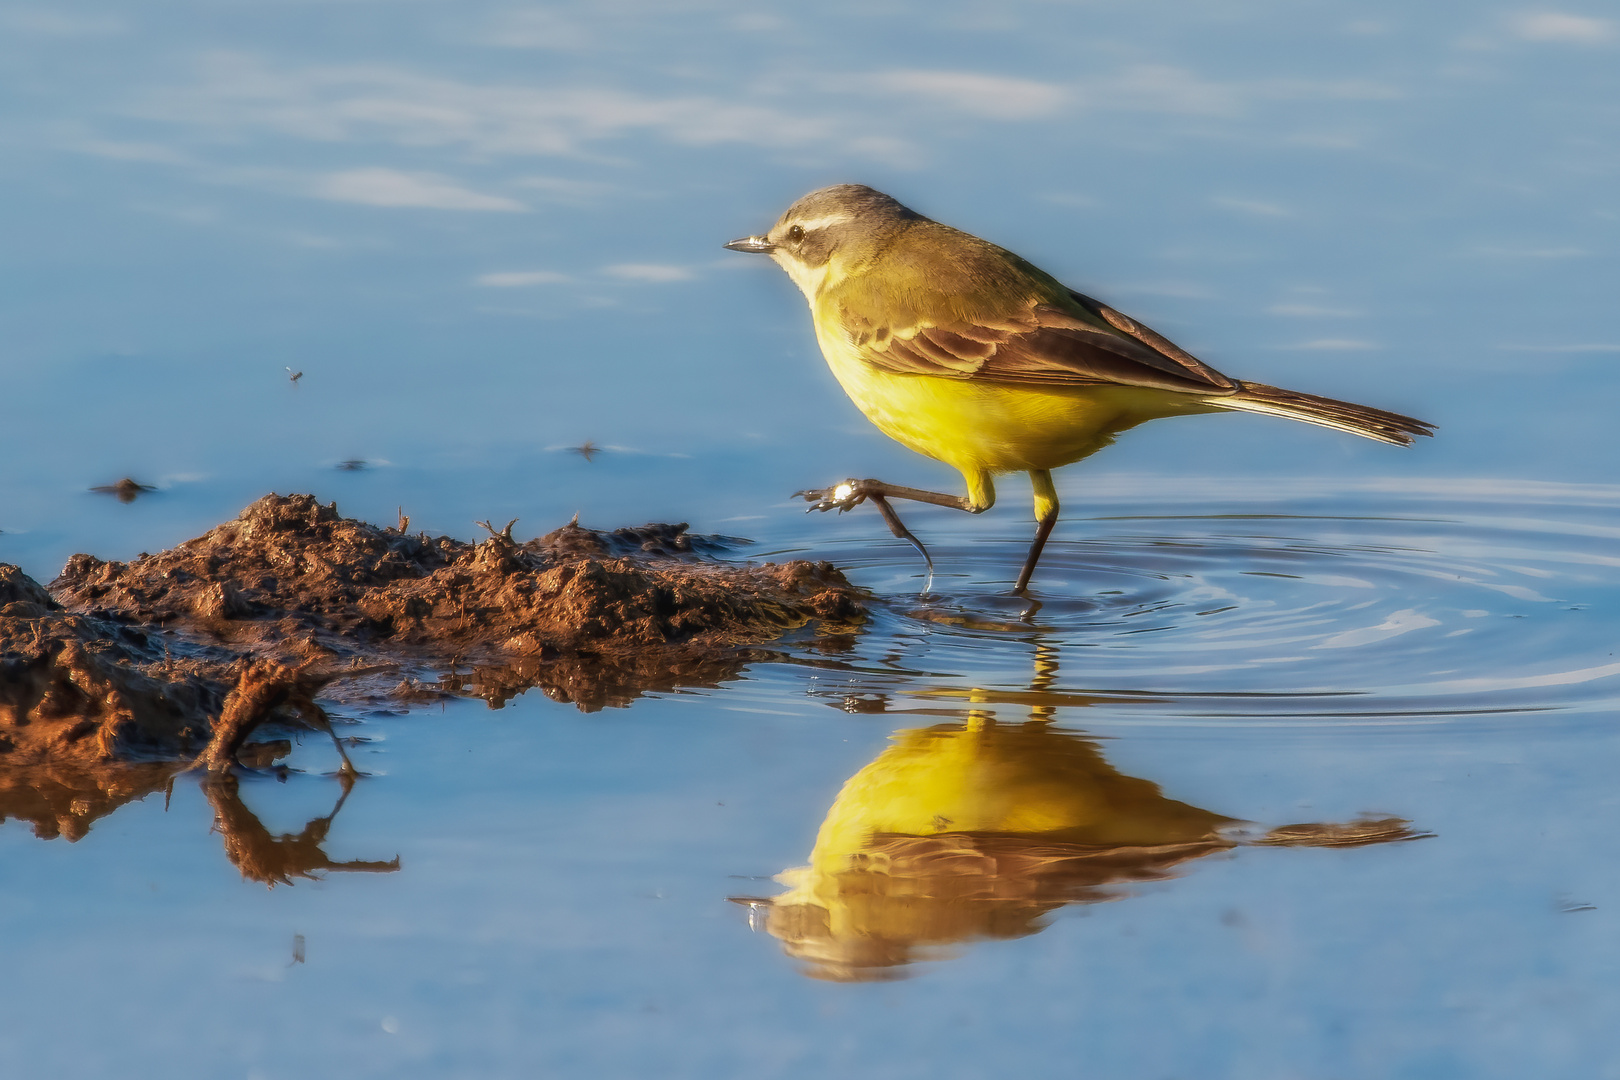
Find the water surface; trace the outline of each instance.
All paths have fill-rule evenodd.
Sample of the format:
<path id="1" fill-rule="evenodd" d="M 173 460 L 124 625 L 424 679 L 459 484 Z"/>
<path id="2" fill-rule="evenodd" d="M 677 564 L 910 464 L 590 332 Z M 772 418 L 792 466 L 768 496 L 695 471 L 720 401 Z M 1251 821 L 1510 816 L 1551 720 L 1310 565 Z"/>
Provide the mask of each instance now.
<path id="1" fill-rule="evenodd" d="M 1140 489 L 1068 524 L 1043 565 L 1035 602 L 1007 594 L 1020 546 L 987 528 L 937 540 L 932 591 L 911 548 L 870 536 L 829 538 L 814 518 L 776 516 L 794 554 L 834 558 L 879 595 L 869 628 L 854 638 L 796 645 L 720 689 L 649 695 L 628 708 L 585 714 L 531 692 L 494 711 L 473 700 L 423 712 L 347 716 L 364 776 L 344 800 L 330 744 L 305 738 L 282 770 L 248 771 L 235 792 L 211 791 L 186 777 L 96 821 L 74 844 L 4 829 L 9 1058 L 49 1075 L 154 1074 L 182 1056 L 202 1075 L 736 1074 L 799 1075 L 830 1069 L 971 1076 L 1007 1066 L 1058 1076 L 1080 1055 L 1104 1075 L 1379 1074 L 1505 1076 L 1528 1069 L 1600 1076 L 1616 987 L 1610 971 L 1615 677 L 1612 488 L 1393 489 L 1293 492 L 1286 515 L 1268 498 L 1188 492 Z M 943 836 L 957 853 L 948 874 L 924 858 L 840 890 L 812 880 L 811 845 L 841 786 L 896 744 L 912 746 L 902 797 L 843 804 L 844 828 Z M 1395 818 L 1412 824 L 1365 846 L 1254 846 L 1272 827 Z M 44 992 L 71 972 L 73 1009 Z M 964 875 L 963 844 L 996 863 Z M 970 804 L 1000 817 L 990 829 L 960 816 Z"/>

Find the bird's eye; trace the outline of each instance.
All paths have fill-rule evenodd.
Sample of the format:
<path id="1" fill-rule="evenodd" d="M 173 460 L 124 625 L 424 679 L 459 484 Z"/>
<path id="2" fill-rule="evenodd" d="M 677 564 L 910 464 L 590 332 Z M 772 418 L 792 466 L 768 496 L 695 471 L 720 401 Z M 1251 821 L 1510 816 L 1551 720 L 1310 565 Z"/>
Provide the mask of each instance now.
<path id="1" fill-rule="evenodd" d="M 802 227 L 796 224 L 788 230 L 787 236 L 790 241 L 796 243 L 800 241 L 804 238 L 805 232 Z"/>

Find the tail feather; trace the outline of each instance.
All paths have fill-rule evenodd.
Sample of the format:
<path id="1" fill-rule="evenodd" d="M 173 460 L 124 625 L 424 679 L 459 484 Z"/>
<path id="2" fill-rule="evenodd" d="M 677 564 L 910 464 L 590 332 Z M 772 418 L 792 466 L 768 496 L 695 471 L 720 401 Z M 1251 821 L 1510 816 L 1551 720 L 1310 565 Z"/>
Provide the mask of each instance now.
<path id="1" fill-rule="evenodd" d="M 1432 436 L 1434 425 L 1411 417 L 1366 406 L 1245 381 L 1236 394 L 1209 399 L 1209 404 L 1228 409 L 1282 416 L 1398 445 L 1412 445 L 1416 436 Z"/>

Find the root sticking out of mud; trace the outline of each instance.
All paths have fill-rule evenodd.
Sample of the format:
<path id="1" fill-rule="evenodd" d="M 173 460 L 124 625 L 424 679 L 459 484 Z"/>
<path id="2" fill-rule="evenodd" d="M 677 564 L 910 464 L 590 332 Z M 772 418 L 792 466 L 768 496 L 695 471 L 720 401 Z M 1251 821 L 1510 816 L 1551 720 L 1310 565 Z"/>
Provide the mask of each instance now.
<path id="1" fill-rule="evenodd" d="M 586 710 L 627 703 L 646 691 L 715 684 L 771 653 L 759 647 L 798 630 L 845 636 L 865 617 L 861 595 L 828 563 L 737 564 L 714 559 L 731 545 L 665 524 L 602 533 L 572 523 L 526 544 L 513 538 L 511 523 L 476 544 L 381 527 L 350 519 L 307 495 L 267 496 L 236 518 L 168 551 L 123 564 L 76 554 L 58 579 L 44 588 L 12 566 L 0 566 L 0 767 L 37 766 L 46 783 L 25 797 L 0 783 L 0 816 L 28 817 L 40 829 L 71 834 L 82 818 L 101 814 L 165 781 L 150 763 L 188 758 L 218 774 L 229 768 L 266 720 L 331 730 L 317 696 L 349 702 L 421 702 L 449 696 L 480 696 L 495 706 L 532 687 Z M 86 814 L 52 800 L 50 770 L 59 772 Z"/>

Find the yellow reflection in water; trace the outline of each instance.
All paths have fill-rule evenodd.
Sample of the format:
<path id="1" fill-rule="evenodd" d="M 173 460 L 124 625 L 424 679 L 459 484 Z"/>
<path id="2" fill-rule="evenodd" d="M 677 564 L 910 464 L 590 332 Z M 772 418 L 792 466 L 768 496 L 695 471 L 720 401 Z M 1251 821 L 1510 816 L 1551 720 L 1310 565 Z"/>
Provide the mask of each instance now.
<path id="1" fill-rule="evenodd" d="M 1121 898 L 1123 884 L 1169 877 L 1179 863 L 1239 845 L 1235 819 L 1169 798 L 1152 781 L 1123 775 L 1106 761 L 1095 741 L 1048 723 L 1055 706 L 1044 701 L 1056 667 L 1051 650 L 1040 647 L 1031 689 L 1014 695 L 1031 709 L 1028 722 L 999 724 L 989 712 L 974 709 L 961 721 L 895 732 L 887 749 L 845 783 L 818 832 L 808 865 L 777 876 L 790 890 L 769 900 L 750 900 L 756 925 L 768 930 L 815 977 L 847 982 L 899 977 L 913 961 L 949 956 L 951 946 L 979 939 L 1021 937 L 1044 929 L 1043 916 L 1064 905 Z M 1403 819 L 1285 826 L 1249 843 L 1295 846 L 1347 846 L 1418 838 Z"/>

